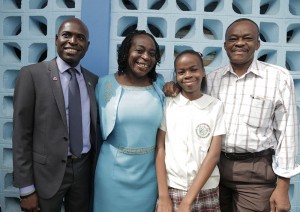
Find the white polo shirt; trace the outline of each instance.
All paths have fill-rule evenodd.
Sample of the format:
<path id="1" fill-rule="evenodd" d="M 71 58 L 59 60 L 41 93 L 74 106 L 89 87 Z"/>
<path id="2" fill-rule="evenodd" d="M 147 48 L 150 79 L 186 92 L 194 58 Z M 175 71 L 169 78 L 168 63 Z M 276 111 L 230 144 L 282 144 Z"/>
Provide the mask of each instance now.
<path id="1" fill-rule="evenodd" d="M 195 178 L 209 148 L 213 136 L 222 135 L 226 133 L 224 120 L 223 117 L 223 106 L 222 102 L 215 98 L 205 94 L 197 100 L 191 101 L 186 98 L 181 94 L 173 98 L 169 96 L 166 100 L 166 104 L 164 113 L 164 117 L 161 124 L 160 129 L 166 132 L 165 145 L 165 160 L 167 173 L 168 185 L 174 188 L 187 191 Z M 218 167 L 216 166 L 211 176 L 201 190 L 215 188 L 218 186 L 220 177 Z"/>

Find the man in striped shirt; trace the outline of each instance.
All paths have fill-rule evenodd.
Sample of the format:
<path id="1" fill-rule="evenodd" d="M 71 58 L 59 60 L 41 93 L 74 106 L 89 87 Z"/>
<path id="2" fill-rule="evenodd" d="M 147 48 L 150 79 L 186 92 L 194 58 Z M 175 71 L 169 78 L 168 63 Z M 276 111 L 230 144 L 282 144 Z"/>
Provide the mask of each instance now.
<path id="1" fill-rule="evenodd" d="M 207 93 L 221 100 L 225 107 L 225 117 L 227 134 L 223 139 L 221 156 L 219 166 L 221 176 L 220 187 L 220 203 L 222 211 L 228 212 L 235 211 L 287 211 L 291 208 L 288 193 L 291 177 L 300 173 L 300 167 L 296 161 L 298 145 L 298 132 L 299 128 L 295 98 L 293 80 L 287 69 L 259 61 L 254 58 L 255 51 L 260 48 L 259 29 L 256 23 L 251 20 L 243 18 L 233 22 L 226 30 L 224 47 L 230 60 L 229 64 L 210 73 L 207 77 L 208 86 Z"/>

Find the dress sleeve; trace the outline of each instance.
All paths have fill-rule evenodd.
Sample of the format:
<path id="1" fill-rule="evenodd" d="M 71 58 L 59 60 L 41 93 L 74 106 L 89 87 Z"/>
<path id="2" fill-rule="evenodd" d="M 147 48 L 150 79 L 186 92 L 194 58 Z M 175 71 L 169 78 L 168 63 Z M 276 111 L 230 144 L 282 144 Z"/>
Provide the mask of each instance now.
<path id="1" fill-rule="evenodd" d="M 168 109 L 168 105 L 170 98 L 168 98 L 170 97 L 166 98 L 164 109 L 164 113 L 162 119 L 160 127 L 161 130 L 165 132 L 167 131 L 166 120 L 166 118 L 167 114 L 166 114 Z"/>
<path id="2" fill-rule="evenodd" d="M 165 84 L 165 81 L 163 76 L 164 75 L 158 74 L 156 82 L 157 82 L 157 84 L 161 90 L 162 90 Z"/>

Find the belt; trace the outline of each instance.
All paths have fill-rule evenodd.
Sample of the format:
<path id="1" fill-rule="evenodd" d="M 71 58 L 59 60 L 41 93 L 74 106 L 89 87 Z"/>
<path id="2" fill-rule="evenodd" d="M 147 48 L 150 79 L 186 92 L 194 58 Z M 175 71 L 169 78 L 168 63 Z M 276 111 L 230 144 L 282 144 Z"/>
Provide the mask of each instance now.
<path id="1" fill-rule="evenodd" d="M 252 152 L 240 153 L 227 153 L 222 151 L 221 154 L 225 156 L 227 159 L 232 160 L 244 160 L 252 158 L 262 157 L 267 156 L 274 155 L 275 153 L 274 149 L 267 149 L 259 152 L 255 152 L 251 153 Z"/>
<path id="2" fill-rule="evenodd" d="M 120 147 L 116 148 L 122 153 L 125 154 L 147 154 L 155 151 L 156 146 L 154 144 L 154 146 L 142 148 L 134 148 Z"/>

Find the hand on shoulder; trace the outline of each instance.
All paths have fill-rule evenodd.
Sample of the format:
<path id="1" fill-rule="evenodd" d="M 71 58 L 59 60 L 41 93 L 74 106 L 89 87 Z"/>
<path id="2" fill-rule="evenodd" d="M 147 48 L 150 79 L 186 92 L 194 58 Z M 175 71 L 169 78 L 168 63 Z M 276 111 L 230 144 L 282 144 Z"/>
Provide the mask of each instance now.
<path id="1" fill-rule="evenodd" d="M 171 81 L 166 83 L 165 84 L 163 90 L 164 94 L 168 97 L 173 97 L 177 96 L 180 92 L 181 89 L 180 88 L 175 82 Z"/>

